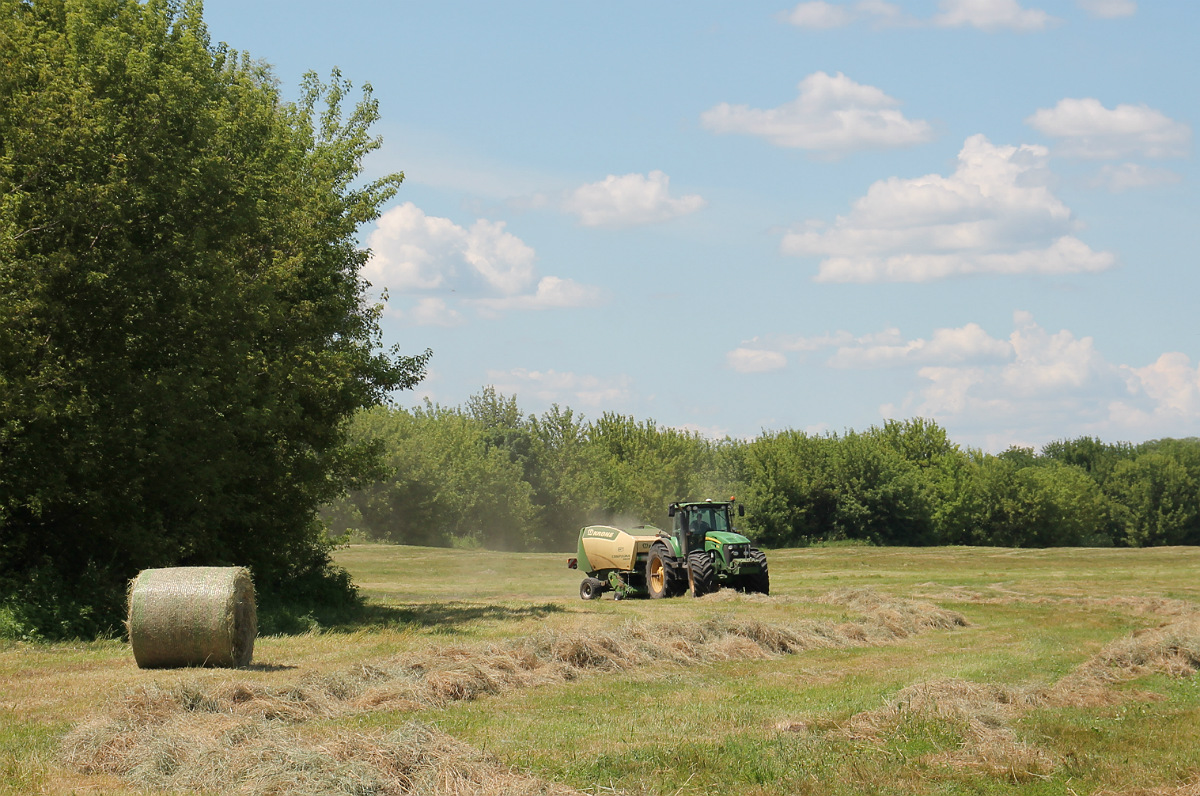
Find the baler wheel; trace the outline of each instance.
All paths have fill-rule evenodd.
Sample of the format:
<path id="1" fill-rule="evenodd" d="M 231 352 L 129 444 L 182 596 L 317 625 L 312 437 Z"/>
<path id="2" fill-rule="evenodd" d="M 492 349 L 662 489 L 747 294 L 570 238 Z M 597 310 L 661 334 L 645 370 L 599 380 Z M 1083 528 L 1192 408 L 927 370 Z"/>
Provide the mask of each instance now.
<path id="1" fill-rule="evenodd" d="M 606 589 L 603 581 L 596 578 L 588 577 L 581 582 L 580 589 L 580 597 L 584 600 L 594 600 L 599 599 L 602 594 Z"/>
<path id="2" fill-rule="evenodd" d="M 657 599 L 674 596 L 677 592 L 678 570 L 678 564 L 676 558 L 660 544 L 656 544 L 651 548 L 646 565 L 646 585 L 650 598 Z"/>

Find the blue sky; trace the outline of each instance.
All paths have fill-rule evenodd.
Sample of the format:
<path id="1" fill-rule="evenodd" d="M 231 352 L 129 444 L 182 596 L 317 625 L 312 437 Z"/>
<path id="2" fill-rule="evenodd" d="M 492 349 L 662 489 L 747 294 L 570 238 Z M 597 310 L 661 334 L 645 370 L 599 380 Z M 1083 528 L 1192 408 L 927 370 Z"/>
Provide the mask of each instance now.
<path id="1" fill-rule="evenodd" d="M 593 418 L 609 410 L 713 436 L 751 437 L 765 430 L 841 431 L 917 415 L 936 419 L 957 442 L 994 451 L 1088 434 L 1112 441 L 1200 435 L 1199 223 L 1194 134 L 1200 102 L 1200 5 L 1189 0 L 983 0 L 774 2 L 343 2 L 207 0 L 210 35 L 271 64 L 289 96 L 305 71 L 338 68 L 357 85 L 370 81 L 381 106 L 383 147 L 367 164 L 373 174 L 402 169 L 405 185 L 362 240 L 374 250 L 367 278 L 389 292 L 384 337 L 407 352 L 435 351 L 427 381 L 399 402 L 456 405 L 490 384 L 535 414 L 558 402 Z"/>

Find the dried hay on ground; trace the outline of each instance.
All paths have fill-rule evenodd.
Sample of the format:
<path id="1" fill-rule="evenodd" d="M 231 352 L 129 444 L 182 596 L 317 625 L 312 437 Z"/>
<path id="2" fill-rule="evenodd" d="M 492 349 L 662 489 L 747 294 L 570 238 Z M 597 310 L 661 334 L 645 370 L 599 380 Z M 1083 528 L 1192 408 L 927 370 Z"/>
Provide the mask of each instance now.
<path id="1" fill-rule="evenodd" d="M 866 640 L 878 639 L 883 640 L 900 639 L 929 630 L 964 627 L 969 624 L 961 614 L 940 607 L 928 602 L 888 597 L 872 590 L 859 588 L 839 590 L 823 596 L 817 600 L 826 604 L 842 606 L 863 614 L 864 618 L 847 624 L 860 628 Z"/>
<path id="2" fill-rule="evenodd" d="M 567 796 L 577 791 L 512 771 L 484 753 L 420 723 L 411 722 L 390 731 L 377 730 L 312 733 L 295 725 L 257 721 L 249 717 L 216 713 L 198 715 L 184 713 L 160 723 L 129 721 L 114 727 L 115 719 L 100 719 L 73 732 L 64 750 L 66 761 L 85 773 L 119 774 L 140 788 L 246 794 L 343 794 L 479 796 Z"/>
<path id="3" fill-rule="evenodd" d="M 1056 766 L 1056 761 L 1045 751 L 1018 738 L 1011 725 L 1024 713 L 1042 701 L 1038 692 L 1014 687 L 972 683 L 957 678 L 916 684 L 903 689 L 884 707 L 854 715 L 840 730 L 849 738 L 879 741 L 909 726 L 939 722 L 961 740 L 958 747 L 927 756 L 928 762 L 975 770 L 1019 783 L 1046 776 Z"/>
<path id="4" fill-rule="evenodd" d="M 701 598 L 707 603 L 723 603 L 727 602 L 746 603 L 782 603 L 793 602 L 796 598 L 789 597 L 773 596 L 761 593 L 743 592 L 730 588 L 722 588 L 715 592 L 705 595 Z"/>
<path id="5" fill-rule="evenodd" d="M 1200 796 L 1200 777 L 1194 777 L 1191 782 L 1176 786 L 1164 786 L 1152 788 L 1139 788 L 1119 792 L 1107 790 L 1098 791 L 1092 796 Z"/>
<path id="6" fill-rule="evenodd" d="M 1136 678 L 1148 673 L 1155 672 L 1175 677 L 1191 675 L 1200 669 L 1200 615 L 1193 614 L 1155 628 L 1137 631 L 1108 645 L 1081 667 L 1081 672 L 1090 677 L 1107 682 L 1117 682 Z"/>
<path id="7" fill-rule="evenodd" d="M 1200 616 L 1193 612 L 1159 627 L 1138 631 L 1114 641 L 1051 686 L 1022 686 L 974 683 L 954 678 L 920 683 L 902 689 L 883 707 L 853 715 L 838 731 L 849 739 L 880 742 L 910 727 L 936 722 L 960 739 L 956 748 L 925 756 L 927 762 L 977 770 L 1018 782 L 1047 776 L 1059 763 L 1048 752 L 1019 738 L 1013 726 L 1026 713 L 1040 707 L 1088 708 L 1130 698 L 1113 690 L 1110 686 L 1155 672 L 1174 677 L 1192 676 L 1200 669 Z M 1200 796 L 1200 784 L 1191 784 L 1178 789 L 1137 791 L 1138 796 Z M 802 725 L 803 721 L 785 721 L 778 726 Z"/>
<path id="8" fill-rule="evenodd" d="M 1197 611 L 1195 603 L 1180 599 L 1134 596 L 1122 596 L 1102 597 L 1032 594 L 1005 588 L 999 583 L 983 590 L 962 586 L 948 586 L 933 581 L 917 584 L 925 599 L 931 600 L 988 605 L 1011 605 L 1015 604 L 1075 606 L 1086 608 L 1109 608 L 1132 614 L 1146 616 L 1179 617 L 1188 615 Z"/>
<path id="9" fill-rule="evenodd" d="M 749 620 L 711 620 L 677 625 L 641 625 L 630 622 L 613 631 L 544 632 L 524 640 L 471 647 L 431 647 L 421 652 L 276 687 L 230 681 L 218 684 L 181 683 L 174 687 L 148 686 L 132 690 L 105 715 L 75 728 L 64 741 L 64 760 L 79 771 L 120 774 L 145 787 L 210 790 L 233 793 L 559 793 L 553 786 L 517 775 L 509 789 L 474 790 L 472 768 L 459 769 L 480 754 L 415 723 L 397 731 L 407 735 L 370 733 L 350 739 L 313 739 L 305 729 L 313 720 L 343 717 L 379 709 L 416 710 L 513 690 L 569 681 L 586 675 L 638 669 L 649 677 L 685 666 L 722 661 L 767 658 L 811 649 L 852 647 L 887 643 L 929 630 L 966 626 L 962 615 L 933 606 L 857 590 L 828 595 L 821 600 L 863 614 L 852 621 L 779 625 Z M 432 758 L 411 756 L 409 735 L 429 739 Z M 390 764 L 377 783 L 361 761 L 379 759 L 402 761 Z M 441 787 L 404 785 L 416 772 Z M 504 773 L 493 762 L 487 788 Z M 328 749 L 352 748 L 358 751 L 329 754 Z"/>

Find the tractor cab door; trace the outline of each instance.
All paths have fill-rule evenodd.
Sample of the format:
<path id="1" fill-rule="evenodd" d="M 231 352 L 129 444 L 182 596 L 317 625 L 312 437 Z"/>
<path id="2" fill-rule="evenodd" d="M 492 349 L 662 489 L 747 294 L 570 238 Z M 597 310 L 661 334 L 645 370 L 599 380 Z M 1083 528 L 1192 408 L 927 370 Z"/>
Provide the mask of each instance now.
<path id="1" fill-rule="evenodd" d="M 702 508 L 693 507 L 688 510 L 679 512 L 676 519 L 679 524 L 677 533 L 686 532 L 687 536 L 687 548 L 689 552 L 705 550 L 705 539 L 712 526 L 710 515 L 712 511 Z"/>

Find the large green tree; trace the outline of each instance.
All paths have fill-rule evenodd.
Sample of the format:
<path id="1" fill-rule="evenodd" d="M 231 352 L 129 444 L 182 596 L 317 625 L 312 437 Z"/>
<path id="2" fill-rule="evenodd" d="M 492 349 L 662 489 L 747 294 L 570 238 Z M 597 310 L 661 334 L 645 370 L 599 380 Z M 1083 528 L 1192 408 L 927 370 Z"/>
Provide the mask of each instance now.
<path id="1" fill-rule="evenodd" d="M 352 413 L 420 380 L 428 353 L 411 358 L 379 350 L 378 309 L 366 301 L 356 232 L 395 191 L 403 175 L 362 182 L 361 159 L 380 143 L 368 131 L 378 115 L 368 87 L 354 108 L 342 112 L 348 84 L 335 72 L 329 84 L 307 75 L 299 102 L 284 102 L 268 67 L 209 42 L 198 2 L 115 0 L 0 0 L 0 599 L 50 632 L 87 632 L 115 626 L 127 578 L 146 566 L 177 564 L 248 564 L 267 599 L 329 580 L 329 556 L 315 510 L 355 480 L 370 458 L 370 445 L 349 441 L 345 423 Z"/>
<path id="2" fill-rule="evenodd" d="M 1114 468 L 1105 488 L 1117 505 L 1117 522 L 1122 534 L 1122 541 L 1131 546 L 1176 545 L 1200 545 L 1200 496 L 1197 483 L 1181 460 L 1158 450 L 1171 449 L 1159 443 L 1133 460 L 1120 461 Z"/>
<path id="3" fill-rule="evenodd" d="M 789 430 L 778 432 L 766 432 L 751 442 L 741 445 L 735 455 L 739 465 L 739 489 L 750 514 L 747 525 L 754 531 L 756 541 L 773 546 L 804 544 L 833 536 L 838 503 L 832 461 L 837 442 L 834 437 L 810 435 L 800 431 Z"/>

